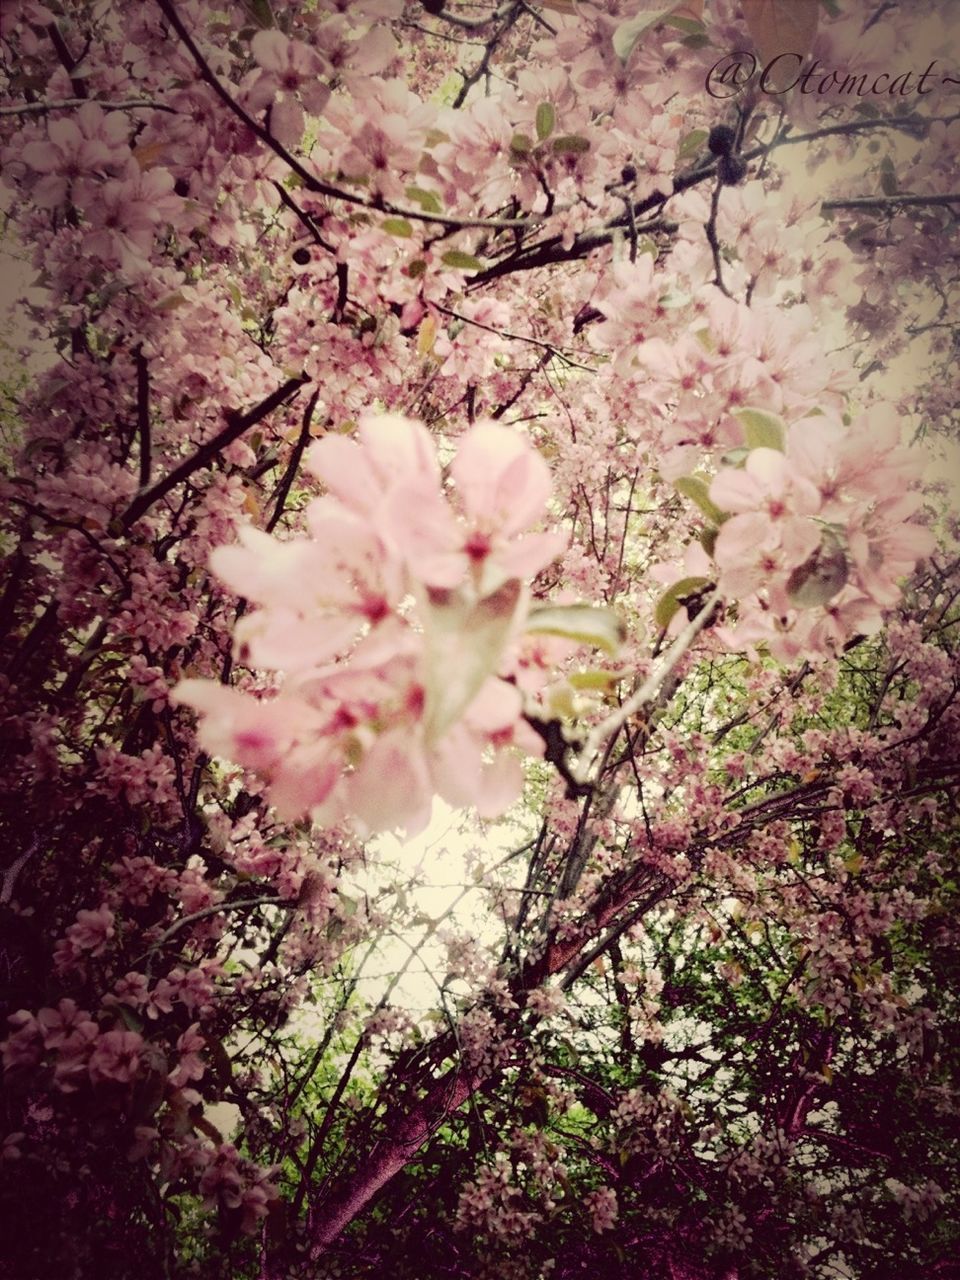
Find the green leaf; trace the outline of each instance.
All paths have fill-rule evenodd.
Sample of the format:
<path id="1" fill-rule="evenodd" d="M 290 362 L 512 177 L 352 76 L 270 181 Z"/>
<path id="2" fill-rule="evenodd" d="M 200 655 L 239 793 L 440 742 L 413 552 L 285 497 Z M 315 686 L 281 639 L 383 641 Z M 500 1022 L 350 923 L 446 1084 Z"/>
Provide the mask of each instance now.
<path id="1" fill-rule="evenodd" d="M 696 19 L 675 14 L 669 14 L 664 20 L 664 25 L 678 29 L 686 35 L 688 39 L 693 38 L 699 38 L 708 43 L 709 39 L 706 35 L 703 23 Z"/>
<path id="2" fill-rule="evenodd" d="M 555 111 L 553 105 L 547 101 L 538 106 L 536 114 L 536 130 L 539 141 L 547 139 L 553 131 L 555 124 Z"/>
<path id="3" fill-rule="evenodd" d="M 553 150 L 558 153 L 582 154 L 588 151 L 591 145 L 589 140 L 579 135 L 562 135 L 554 140 L 552 144 Z"/>
<path id="4" fill-rule="evenodd" d="M 482 270 L 483 264 L 479 259 L 472 255 L 456 250 L 452 250 L 443 254 L 441 260 L 443 264 L 456 269 L 474 271 Z"/>
<path id="5" fill-rule="evenodd" d="M 818 24 L 818 0 L 751 0 L 750 4 L 743 5 L 744 18 L 757 50 L 765 64 L 785 53 L 804 59 L 812 47 Z M 787 66 L 792 70 L 794 63 L 788 60 Z M 775 90 L 781 86 L 775 83 Z"/>
<path id="6" fill-rule="evenodd" d="M 681 606 L 681 599 L 694 594 L 709 584 L 710 580 L 701 576 L 689 576 L 681 579 L 674 583 L 660 598 L 655 606 L 654 617 L 658 626 L 664 629 L 668 626 Z"/>
<path id="7" fill-rule="evenodd" d="M 691 158 L 701 151 L 709 136 L 707 130 L 697 129 L 687 134 L 681 142 L 677 152 L 677 159 L 684 160 Z"/>
<path id="8" fill-rule="evenodd" d="M 510 150 L 515 153 L 522 154 L 526 154 L 533 150 L 534 143 L 526 134 L 516 133 L 511 139 L 510 146 Z"/>
<path id="9" fill-rule="evenodd" d="M 715 524 L 721 524 L 727 516 L 712 501 L 709 496 L 709 484 L 705 477 L 695 474 L 690 476 L 682 477 L 675 482 L 675 487 L 680 493 L 694 502 L 708 519 Z"/>
<path id="10" fill-rule="evenodd" d="M 526 629 L 528 633 L 558 635 L 586 644 L 590 644 L 612 654 L 617 653 L 625 638 L 625 627 L 617 613 L 611 608 L 597 608 L 586 603 L 561 606 L 540 606 L 531 610 Z"/>
<path id="11" fill-rule="evenodd" d="M 391 235 L 403 238 L 408 238 L 412 235 L 413 229 L 411 223 L 407 220 L 403 218 L 386 218 L 381 225 L 381 229 Z"/>
<path id="12" fill-rule="evenodd" d="M 425 733 L 428 744 L 437 741 L 461 716 L 489 676 L 495 674 L 505 645 L 512 631 L 521 595 L 521 583 L 512 578 L 489 595 L 476 602 L 460 592 L 428 591 L 419 600 L 419 610 L 424 629 L 426 682 Z"/>
<path id="13" fill-rule="evenodd" d="M 427 264 L 424 259 L 419 258 L 411 261 L 405 269 L 408 276 L 414 279 L 421 277 L 425 272 L 427 268 Z"/>
<path id="14" fill-rule="evenodd" d="M 890 196 L 896 195 L 899 189 L 897 178 L 892 159 L 888 155 L 882 162 L 880 168 L 880 184 L 883 194 Z"/>
<path id="15" fill-rule="evenodd" d="M 129 1031 L 140 1033 L 144 1027 L 144 1023 L 142 1019 L 138 1017 L 132 1009 L 124 1004 L 118 1003 L 115 1007 L 116 1012 Z"/>
<path id="16" fill-rule="evenodd" d="M 590 691 L 609 691 L 622 678 L 620 673 L 608 669 L 598 668 L 572 673 L 568 676 L 568 682 L 574 689 Z"/>
<path id="17" fill-rule="evenodd" d="M 674 4 L 655 9 L 642 11 L 632 18 L 620 24 L 613 32 L 612 42 L 615 53 L 625 63 L 644 35 L 662 22 L 679 5 Z"/>
<path id="18" fill-rule="evenodd" d="M 276 25 L 274 16 L 268 0 L 243 0 L 243 6 L 261 29 L 271 29 Z"/>
<path id="19" fill-rule="evenodd" d="M 824 605 L 836 595 L 847 582 L 849 570 L 847 557 L 838 537 L 832 530 L 826 529 L 820 545 L 806 561 L 791 572 L 786 583 L 787 595 L 791 602 L 799 608 L 806 608 Z"/>
<path id="20" fill-rule="evenodd" d="M 355 916 L 357 912 L 359 904 L 358 900 L 340 890 L 338 893 L 338 915 L 342 918 L 351 918 Z"/>
<path id="21" fill-rule="evenodd" d="M 786 424 L 778 415 L 752 408 L 746 408 L 733 413 L 744 427 L 745 441 L 749 450 L 764 447 L 784 452 L 786 440 Z"/>
<path id="22" fill-rule="evenodd" d="M 405 189 L 407 198 L 417 202 L 426 213 L 436 213 L 441 212 L 442 206 L 438 196 L 432 191 L 416 186 L 410 186 Z"/>

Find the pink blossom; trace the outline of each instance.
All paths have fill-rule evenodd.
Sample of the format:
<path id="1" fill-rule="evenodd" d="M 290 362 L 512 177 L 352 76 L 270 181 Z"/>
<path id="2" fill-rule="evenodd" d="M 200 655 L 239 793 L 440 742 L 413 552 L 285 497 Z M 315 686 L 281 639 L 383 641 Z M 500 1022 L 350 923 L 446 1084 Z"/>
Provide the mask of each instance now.
<path id="1" fill-rule="evenodd" d="M 122 1084 L 130 1083 L 137 1074 L 144 1045 L 143 1038 L 138 1033 L 126 1030 L 114 1030 L 101 1034 L 93 1046 L 89 1059 L 88 1067 L 91 1083 L 96 1084 L 111 1081 Z"/>
<path id="2" fill-rule="evenodd" d="M 42 1030 L 36 1017 L 27 1010 L 20 1010 L 8 1017 L 7 1021 L 11 1029 L 9 1035 L 2 1042 L 3 1065 L 5 1069 L 34 1066 L 41 1059 L 43 1048 Z"/>
<path id="3" fill-rule="evenodd" d="M 79 1009 L 75 1001 L 68 998 L 60 1001 L 56 1009 L 43 1007 L 36 1016 L 43 1036 L 44 1045 L 47 1050 L 59 1050 L 79 1028 L 83 1028 L 85 1033 L 92 1027 L 95 1032 L 96 1026 L 88 1013 Z"/>
<path id="4" fill-rule="evenodd" d="M 463 438 L 450 470 L 456 506 L 444 490 L 434 445 L 421 424 L 390 414 L 361 418 L 357 441 L 329 435 L 312 447 L 307 464 L 329 491 L 307 508 L 309 537 L 282 542 L 250 528 L 242 532 L 240 545 L 218 549 L 213 566 L 234 588 L 262 606 L 242 619 L 236 633 L 242 659 L 284 671 L 288 677 L 278 697 L 258 699 L 210 681 L 183 680 L 171 696 L 202 711 L 200 739 L 207 750 L 252 768 L 268 779 L 272 804 L 286 817 L 310 812 L 330 823 L 351 816 L 364 830 L 419 829 L 427 822 L 435 791 L 457 804 L 474 804 L 484 816 L 497 816 L 518 796 L 522 783 L 521 753 L 542 753 L 542 743 L 522 721 L 523 699 L 516 689 L 493 677 L 520 626 L 526 601 L 520 583 L 554 558 L 566 541 L 561 535 L 529 531 L 543 517 L 550 491 L 549 470 L 527 441 L 498 423 L 478 422 Z M 461 647 L 463 675 L 441 689 L 433 671 L 452 645 Z"/>
<path id="5" fill-rule="evenodd" d="M 101 1034 L 98 1025 L 91 1020 L 78 1021 L 57 1047 L 54 1068 L 54 1083 L 61 1092 L 68 1093 L 76 1092 L 87 1077 L 90 1055 Z"/>
<path id="6" fill-rule="evenodd" d="M 200 1080 L 205 1073 L 205 1065 L 199 1053 L 206 1045 L 205 1037 L 199 1032 L 199 1023 L 193 1023 L 177 1040 L 177 1049 L 180 1056 L 176 1066 L 169 1074 L 170 1083 L 178 1089 L 192 1080 Z"/>
<path id="7" fill-rule="evenodd" d="M 329 99 L 330 90 L 324 79 L 329 70 L 326 59 L 313 47 L 273 29 L 257 31 L 251 42 L 251 49 L 261 70 L 251 91 L 251 102 L 256 107 L 266 106 L 282 95 L 281 102 L 292 100 L 294 95 L 298 95 L 306 108 L 314 114 L 321 114 Z M 280 140 L 291 144 L 299 141 L 299 137 L 290 134 Z M 271 125 L 276 124 L 271 112 Z"/>
<path id="8" fill-rule="evenodd" d="M 23 148 L 22 157 L 28 166 L 41 176 L 33 188 L 32 198 L 43 208 L 53 208 L 78 189 L 88 193 L 96 180 L 116 170 L 130 153 L 127 144 L 129 124 L 125 115 L 118 111 L 106 113 L 94 102 L 87 102 L 68 117 L 51 120 L 47 126 L 47 142 L 30 142 Z"/>
<path id="9" fill-rule="evenodd" d="M 95 957 L 103 954 L 109 941 L 114 935 L 114 913 L 105 904 L 94 910 L 81 910 L 77 913 L 76 922 L 68 928 L 66 936 L 70 944 L 79 951 L 86 952 Z"/>
<path id="10" fill-rule="evenodd" d="M 482 568 L 482 590 L 492 590 L 507 578 L 532 576 L 558 555 L 567 542 L 559 533 L 527 533 L 523 532 L 543 517 L 551 490 L 549 467 L 522 438 L 498 424 L 481 422 L 472 428 L 462 441 L 450 470 L 466 517 L 472 527 L 463 550 L 479 572 Z"/>
<path id="11" fill-rule="evenodd" d="M 131 158 L 120 176 L 108 180 L 91 189 L 83 201 L 84 216 L 92 229 L 84 238 L 85 251 L 96 255 L 112 265 L 116 264 L 128 275 L 140 275 L 149 270 L 149 257 L 155 234 L 163 224 L 177 221 L 182 201 L 173 192 L 174 178 L 168 170 L 160 168 L 143 169 Z"/>
<path id="12" fill-rule="evenodd" d="M 741 597 L 805 562 L 820 544 L 822 532 L 810 517 L 818 511 L 821 501 L 814 486 L 793 470 L 783 454 L 768 448 L 758 448 L 749 453 L 744 470 L 724 469 L 714 480 L 710 489 L 710 500 L 723 510 L 735 513 L 721 525 L 713 556 L 721 568 L 720 589 L 737 597 Z"/>
<path id="13" fill-rule="evenodd" d="M 590 1214 L 592 1227 L 595 1232 L 600 1233 L 613 1228 L 616 1224 L 619 1214 L 616 1192 L 612 1187 L 604 1186 L 588 1192 L 584 1199 L 584 1205 Z"/>

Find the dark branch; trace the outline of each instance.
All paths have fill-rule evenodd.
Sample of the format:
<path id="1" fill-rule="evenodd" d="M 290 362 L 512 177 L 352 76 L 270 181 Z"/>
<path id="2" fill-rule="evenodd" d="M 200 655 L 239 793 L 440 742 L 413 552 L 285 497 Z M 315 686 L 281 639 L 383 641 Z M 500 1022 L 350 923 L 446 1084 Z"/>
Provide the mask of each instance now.
<path id="1" fill-rule="evenodd" d="M 137 376 L 137 411 L 139 438 L 139 485 L 142 490 L 149 485 L 151 469 L 151 453 L 150 392 L 149 369 L 140 343 L 134 353 Z"/>
<path id="2" fill-rule="evenodd" d="M 157 501 L 198 470 L 209 463 L 227 446 L 271 413 L 309 380 L 302 375 L 289 379 L 256 407 L 243 415 L 228 410 L 226 427 L 160 481 L 137 495 L 119 519 L 121 530 L 126 531 Z"/>

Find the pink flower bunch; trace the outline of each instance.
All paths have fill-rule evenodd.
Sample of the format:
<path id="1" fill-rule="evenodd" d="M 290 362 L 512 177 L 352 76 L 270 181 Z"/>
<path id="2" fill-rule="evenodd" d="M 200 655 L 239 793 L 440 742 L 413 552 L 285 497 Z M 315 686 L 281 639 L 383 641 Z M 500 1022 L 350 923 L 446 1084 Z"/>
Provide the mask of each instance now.
<path id="1" fill-rule="evenodd" d="M 215 1148 L 204 1148 L 201 1158 L 206 1167 L 200 1180 L 200 1190 L 208 1207 L 216 1205 L 223 1209 L 240 1211 L 241 1217 L 241 1230 L 248 1235 L 256 1231 L 257 1223 L 269 1212 L 269 1203 L 277 1198 L 278 1192 L 270 1181 L 270 1172 L 242 1157 L 231 1143 L 223 1143 Z"/>
<path id="2" fill-rule="evenodd" d="M 119 111 L 105 113 L 95 102 L 85 102 L 74 115 L 51 119 L 47 126 L 46 137 L 27 142 L 18 157 L 7 157 L 22 162 L 30 172 L 31 198 L 41 208 L 52 209 L 91 190 L 103 177 L 122 171 L 130 154 L 128 142 L 130 127 L 127 117 Z"/>
<path id="3" fill-rule="evenodd" d="M 590 1214 L 593 1231 L 599 1234 L 614 1227 L 619 1215 L 616 1193 L 613 1188 L 605 1186 L 588 1192 L 584 1199 L 584 1205 Z"/>
<path id="4" fill-rule="evenodd" d="M 723 467 L 710 485 L 709 500 L 726 515 L 717 534 L 713 552 L 721 593 L 738 602 L 738 624 L 721 632 L 733 647 L 763 643 L 779 658 L 835 650 L 854 634 L 874 634 L 882 624 L 882 611 L 900 599 L 899 581 L 935 546 L 931 532 L 910 519 L 922 505 L 921 495 L 909 489 L 918 476 L 920 460 L 899 442 L 899 422 L 890 407 L 879 404 L 845 427 L 827 415 L 801 419 L 786 429 L 783 448 L 753 447 L 741 467 Z"/>
<path id="5" fill-rule="evenodd" d="M 284 674 L 277 697 L 259 697 L 207 680 L 184 680 L 172 696 L 202 712 L 200 739 L 205 749 L 256 771 L 268 781 L 270 800 L 285 819 L 311 814 L 330 823 L 350 817 L 364 830 L 420 829 L 426 824 L 435 792 L 455 806 L 473 805 L 486 818 L 501 814 L 523 785 L 519 749 L 539 754 L 543 746 L 522 717 L 523 698 L 515 683 L 501 678 L 510 642 L 523 631 L 528 595 L 524 582 L 553 560 L 565 543 L 563 535 L 530 530 L 543 516 L 551 490 L 548 467 L 525 438 L 494 422 L 479 422 L 463 438 L 445 479 L 431 437 L 421 424 L 393 414 L 363 417 L 356 441 L 332 435 L 312 445 L 306 464 L 328 491 L 305 511 L 309 536 L 282 541 L 252 528 L 241 530 L 239 545 L 218 548 L 212 555 L 212 568 L 226 584 L 259 606 L 239 623 L 234 636 L 241 661 Z"/>
<path id="6" fill-rule="evenodd" d="M 127 1084 L 137 1077 L 145 1042 L 138 1033 L 122 1029 L 101 1030 L 89 1013 L 79 1008 L 74 1000 L 65 997 L 56 1008 L 42 1007 L 35 1016 L 26 1010 L 20 1010 L 8 1018 L 10 1033 L 0 1046 L 4 1068 L 34 1068 L 48 1054 L 53 1068 L 53 1084 L 63 1093 L 74 1093 L 86 1080 L 95 1085 L 107 1082 Z"/>

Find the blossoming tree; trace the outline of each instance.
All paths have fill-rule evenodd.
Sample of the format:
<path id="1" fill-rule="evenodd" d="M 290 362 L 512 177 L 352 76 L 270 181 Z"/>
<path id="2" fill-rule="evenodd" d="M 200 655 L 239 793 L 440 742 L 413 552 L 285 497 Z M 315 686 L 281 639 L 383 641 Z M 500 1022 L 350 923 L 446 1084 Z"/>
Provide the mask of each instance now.
<path id="1" fill-rule="evenodd" d="M 642 7 L 633 0 L 223 0 L 10 0 L 3 14 L 0 131 L 8 253 L 32 272 L 6 352 L 0 644 L 4 648 L 0 977 L 4 1033 L 0 1168 L 5 1277 L 648 1277 L 665 1280 L 957 1274 L 956 844 L 960 589 L 950 470 L 956 340 L 957 60 L 945 6 L 860 0 L 693 0 Z"/>

